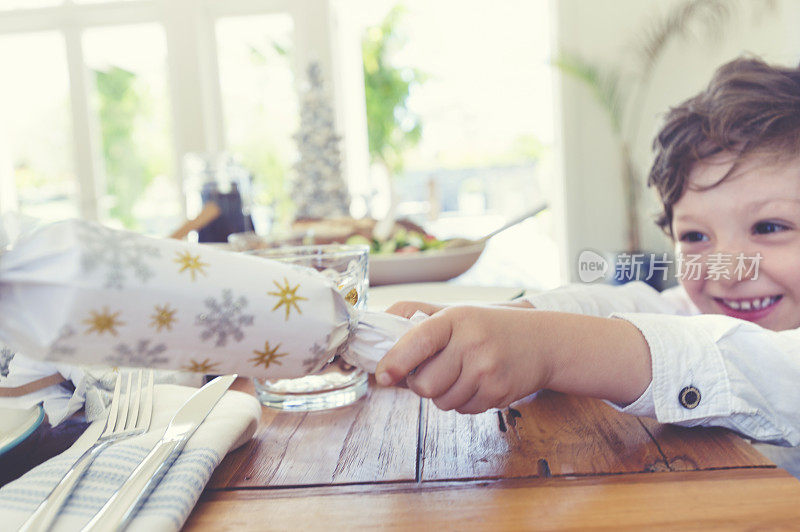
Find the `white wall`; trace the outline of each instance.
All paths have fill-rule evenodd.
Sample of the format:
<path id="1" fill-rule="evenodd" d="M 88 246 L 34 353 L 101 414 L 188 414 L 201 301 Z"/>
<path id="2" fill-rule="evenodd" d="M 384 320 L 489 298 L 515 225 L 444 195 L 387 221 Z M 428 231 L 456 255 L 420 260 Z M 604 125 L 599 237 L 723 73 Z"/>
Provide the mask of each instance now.
<path id="1" fill-rule="evenodd" d="M 6 140 L 3 125 L 0 123 L 0 213 L 17 209 L 17 201 L 16 190 L 14 184 L 14 173 L 12 161 L 8 148 L 8 144 Z"/>
<path id="2" fill-rule="evenodd" d="M 564 182 L 566 258 L 570 276 L 575 279 L 575 264 L 580 250 L 621 251 L 626 247 L 625 215 L 620 178 L 621 165 L 616 142 L 612 139 L 607 117 L 584 86 L 568 78 L 561 78 L 560 87 L 561 132 L 559 136 Z M 751 7 L 764 4 L 754 0 L 730 3 L 742 6 L 727 25 L 723 39 L 717 42 L 680 40 L 668 47 L 654 74 L 643 108 L 643 118 L 633 150 L 635 158 L 645 175 L 652 159 L 651 142 L 667 109 L 696 93 L 706 85 L 717 66 L 746 52 L 757 53 L 769 61 L 794 66 L 800 61 L 800 2 L 793 0 L 776 0 L 776 10 L 762 13 L 759 20 L 753 20 Z M 681 0 L 555 0 L 557 47 L 579 54 L 600 64 L 631 64 L 630 45 L 646 26 Z M 644 249 L 658 251 L 670 249 L 671 245 L 652 221 L 658 206 L 653 191 L 646 191 L 641 223 Z"/>

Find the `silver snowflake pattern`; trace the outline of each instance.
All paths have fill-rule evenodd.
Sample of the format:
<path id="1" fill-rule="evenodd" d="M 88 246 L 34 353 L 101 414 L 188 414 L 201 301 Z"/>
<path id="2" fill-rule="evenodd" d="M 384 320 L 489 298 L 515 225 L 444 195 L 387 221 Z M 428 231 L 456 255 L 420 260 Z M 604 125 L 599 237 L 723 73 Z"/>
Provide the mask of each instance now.
<path id="1" fill-rule="evenodd" d="M 216 347 L 226 346 L 229 335 L 238 342 L 244 338 L 242 327 L 253 325 L 254 316 L 242 313 L 248 303 L 245 297 L 239 297 L 235 301 L 231 290 L 224 289 L 220 300 L 210 297 L 204 301 L 208 311 L 197 315 L 195 324 L 205 329 L 199 337 L 204 341 L 216 336 Z"/>
<path id="2" fill-rule="evenodd" d="M 82 267 L 85 272 L 92 272 L 98 269 L 105 270 L 106 279 L 105 288 L 113 288 L 122 289 L 127 278 L 128 270 L 137 278 L 144 282 L 148 281 L 154 274 L 153 270 L 145 263 L 148 257 L 160 257 L 160 253 L 157 247 L 149 244 L 147 238 L 136 234 L 123 231 L 115 231 L 102 226 L 86 222 L 81 225 L 81 233 L 84 249 L 82 259 Z"/>
<path id="3" fill-rule="evenodd" d="M 0 377 L 4 377 L 8 376 L 9 370 L 9 365 L 15 354 L 11 349 L 4 345 L 0 350 Z"/>
<path id="4" fill-rule="evenodd" d="M 51 346 L 46 357 L 46 360 L 54 360 L 61 359 L 69 355 L 73 355 L 75 351 L 75 347 L 66 344 L 66 342 L 73 337 L 76 333 L 75 329 L 69 325 L 65 325 L 60 330 L 58 336 Z"/>
<path id="5" fill-rule="evenodd" d="M 126 344 L 119 344 L 114 348 L 115 352 L 104 359 L 114 366 L 137 367 L 150 367 L 168 362 L 168 358 L 159 356 L 167 349 L 166 345 L 162 343 L 150 346 L 150 339 L 143 339 L 138 341 L 134 348 Z"/>

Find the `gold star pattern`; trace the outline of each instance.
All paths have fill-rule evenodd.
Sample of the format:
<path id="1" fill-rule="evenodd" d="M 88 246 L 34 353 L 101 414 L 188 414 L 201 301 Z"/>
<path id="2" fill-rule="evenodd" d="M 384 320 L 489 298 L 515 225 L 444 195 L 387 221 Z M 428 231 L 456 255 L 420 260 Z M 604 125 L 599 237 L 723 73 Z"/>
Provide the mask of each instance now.
<path id="1" fill-rule="evenodd" d="M 162 305 L 155 305 L 155 313 L 151 317 L 151 327 L 155 327 L 159 333 L 164 328 L 171 330 L 173 325 L 177 320 L 175 317 L 176 309 L 171 309 L 169 304 Z"/>
<path id="2" fill-rule="evenodd" d="M 262 365 L 267 369 L 271 363 L 282 365 L 280 361 L 276 358 L 285 356 L 289 353 L 276 353 L 282 344 L 278 343 L 274 348 L 270 349 L 270 345 L 267 340 L 263 351 L 254 350 L 253 352 L 256 356 L 249 360 L 256 366 Z"/>
<path id="3" fill-rule="evenodd" d="M 268 295 L 274 295 L 280 299 L 272 309 L 273 312 L 283 305 L 286 305 L 286 313 L 285 320 L 288 320 L 292 305 L 298 313 L 302 315 L 302 312 L 297 304 L 297 301 L 302 300 L 307 300 L 307 298 L 296 295 L 296 292 L 300 286 L 299 284 L 292 289 L 289 285 L 288 279 L 284 276 L 284 286 L 282 286 L 276 281 L 272 281 L 278 289 L 278 292 L 268 292 Z"/>
<path id="4" fill-rule="evenodd" d="M 193 359 L 190 359 L 190 363 L 182 368 L 186 371 L 196 373 L 212 373 L 217 371 L 216 366 L 220 363 L 216 362 L 212 362 L 207 358 L 202 361 L 198 362 Z"/>
<path id="5" fill-rule="evenodd" d="M 90 317 L 84 320 L 84 323 L 90 326 L 87 330 L 85 334 L 89 334 L 95 332 L 98 334 L 102 334 L 108 332 L 115 336 L 117 335 L 116 327 L 121 327 L 125 323 L 117 319 L 120 313 L 121 312 L 110 313 L 107 307 L 104 307 L 102 312 L 90 311 Z"/>
<path id="6" fill-rule="evenodd" d="M 345 297 L 345 299 L 351 306 L 355 306 L 358 301 L 358 294 L 357 290 L 354 288 L 349 291 Z"/>
<path id="7" fill-rule="evenodd" d="M 173 261 L 181 265 L 181 269 L 177 273 L 181 273 L 187 270 L 191 273 L 192 281 L 196 281 L 196 274 L 199 273 L 206 275 L 208 274 L 203 270 L 209 264 L 200 261 L 200 255 L 193 255 L 187 250 L 177 253 L 178 257 Z"/>

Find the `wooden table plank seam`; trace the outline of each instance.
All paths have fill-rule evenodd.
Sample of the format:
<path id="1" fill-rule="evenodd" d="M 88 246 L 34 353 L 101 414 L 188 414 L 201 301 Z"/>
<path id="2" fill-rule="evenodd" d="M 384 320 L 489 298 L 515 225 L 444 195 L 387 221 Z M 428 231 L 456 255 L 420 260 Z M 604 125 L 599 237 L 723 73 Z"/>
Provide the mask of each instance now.
<path id="1" fill-rule="evenodd" d="M 663 461 L 663 467 L 669 471 L 673 471 L 673 470 L 669 463 L 669 459 L 658 441 L 640 417 L 636 417 L 637 421 L 645 431 L 650 438 L 654 444 L 657 450 L 661 454 Z M 657 468 L 652 471 L 659 471 Z"/>
<path id="2" fill-rule="evenodd" d="M 426 481 L 419 483 L 408 481 L 360 482 L 337 484 L 320 484 L 310 485 L 221 488 L 206 489 L 200 499 L 205 501 L 234 498 L 243 499 L 253 498 L 258 499 L 261 492 L 270 492 L 274 495 L 289 497 L 295 497 L 360 494 L 422 493 L 448 489 L 463 489 L 483 488 L 510 489 L 531 486 L 559 486 L 565 488 L 577 485 L 608 485 L 622 483 L 644 484 L 670 482 L 680 478 L 688 482 L 695 480 L 704 481 L 710 478 L 785 478 L 791 482 L 797 481 L 784 471 L 775 467 L 754 466 L 725 469 L 685 471 L 676 472 L 666 471 L 654 473 L 637 472 L 631 473 L 618 473 L 602 475 L 559 476 L 546 479 L 539 477 L 491 478 Z"/>
<path id="3" fill-rule="evenodd" d="M 410 530 L 556 530 L 647 530 L 655 528 L 673 530 L 729 530 L 796 529 L 798 510 L 796 503 L 800 487 L 785 471 L 763 469 L 755 472 L 670 472 L 625 476 L 620 481 L 592 477 L 576 480 L 549 480 L 483 482 L 453 486 L 443 483 L 401 492 L 369 488 L 343 489 L 339 486 L 277 493 L 265 497 L 251 491 L 205 495 L 186 523 L 187 530 L 370 530 L 377 529 Z"/>
<path id="4" fill-rule="evenodd" d="M 415 475 L 416 483 L 420 483 L 422 479 L 422 473 L 424 465 L 424 453 L 425 445 L 424 445 L 427 433 L 427 410 L 426 399 L 420 398 L 418 407 L 419 409 L 417 433 L 416 464 Z"/>
<path id="5" fill-rule="evenodd" d="M 286 485 L 254 486 L 208 487 L 205 491 L 206 497 L 215 494 L 247 492 L 273 492 L 333 489 L 332 494 L 339 494 L 348 488 L 362 488 L 369 491 L 396 492 L 413 492 L 419 490 L 435 489 L 436 487 L 463 488 L 494 485 L 498 483 L 512 483 L 553 480 L 585 480 L 595 478 L 599 480 L 617 477 L 634 479 L 638 475 L 645 479 L 647 475 L 659 473 L 673 473 L 672 469 L 663 471 L 644 471 L 597 473 L 542 475 L 538 474 L 507 478 L 502 476 L 446 479 L 447 478 L 416 481 L 376 481 L 344 482 L 335 484 L 325 483 Z M 776 465 L 754 465 L 750 466 L 736 466 L 678 471 L 683 474 L 695 474 L 700 475 L 708 471 L 768 471 L 777 469 Z"/>

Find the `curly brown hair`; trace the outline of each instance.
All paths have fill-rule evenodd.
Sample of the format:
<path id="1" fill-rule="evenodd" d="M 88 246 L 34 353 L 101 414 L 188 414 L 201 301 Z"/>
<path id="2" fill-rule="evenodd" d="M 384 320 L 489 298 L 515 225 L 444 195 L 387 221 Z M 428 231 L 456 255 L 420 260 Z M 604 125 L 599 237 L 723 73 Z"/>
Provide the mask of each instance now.
<path id="1" fill-rule="evenodd" d="M 648 177 L 648 186 L 654 186 L 659 194 L 663 209 L 656 222 L 668 236 L 673 237 L 671 229 L 674 204 L 681 198 L 688 185 L 688 176 L 694 164 L 723 151 L 733 153 L 736 158 L 732 167 L 714 186 L 718 185 L 734 172 L 744 158 L 754 153 L 765 154 L 780 158 L 800 155 L 800 69 L 772 66 L 759 59 L 747 57 L 736 59 L 719 67 L 706 89 L 669 111 L 664 124 L 653 144 L 656 156 Z"/>

